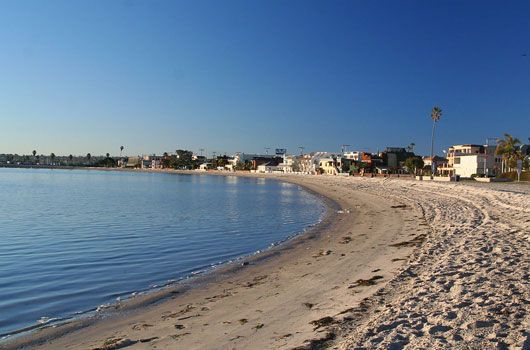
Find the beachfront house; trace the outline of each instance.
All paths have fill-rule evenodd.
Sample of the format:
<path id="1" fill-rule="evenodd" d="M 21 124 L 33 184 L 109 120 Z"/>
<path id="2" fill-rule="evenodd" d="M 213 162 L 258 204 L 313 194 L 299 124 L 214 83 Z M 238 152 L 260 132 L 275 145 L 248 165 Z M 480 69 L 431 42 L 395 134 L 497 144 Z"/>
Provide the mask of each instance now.
<path id="1" fill-rule="evenodd" d="M 126 162 L 124 167 L 129 168 L 137 168 L 141 166 L 140 161 L 141 163 L 141 158 L 139 157 L 129 157 L 128 159 L 127 157 L 127 162 Z"/>
<path id="2" fill-rule="evenodd" d="M 264 163 L 257 166 L 256 172 L 261 173 L 272 173 L 280 170 L 279 166 L 273 162 L 266 162 L 268 163 Z"/>
<path id="3" fill-rule="evenodd" d="M 295 171 L 297 157 L 293 155 L 291 155 L 283 154 L 283 160 L 282 162 L 278 164 L 278 170 L 283 172 L 286 173 L 291 173 Z"/>
<path id="4" fill-rule="evenodd" d="M 415 157 L 415 153 L 408 151 L 404 148 L 400 147 L 387 147 L 385 151 L 381 152 L 380 156 L 382 160 L 382 165 L 386 165 L 389 169 L 397 169 L 402 167 L 407 158 Z M 376 165 L 381 165 L 380 163 Z M 374 159 L 371 160 L 374 161 Z"/>
<path id="5" fill-rule="evenodd" d="M 495 155 L 496 145 L 484 145 L 466 144 L 464 145 L 457 145 L 450 147 L 447 153 L 447 164 L 438 168 L 438 172 L 443 175 L 452 176 L 470 177 L 478 175 L 483 176 L 496 176 L 501 170 L 501 155 Z"/>
<path id="6" fill-rule="evenodd" d="M 430 157 L 423 157 L 424 166 L 424 170 L 426 170 L 430 171 L 432 168 L 432 164 L 434 163 L 435 174 L 439 168 L 440 170 L 440 168 L 448 165 L 448 159 L 443 157 L 436 156 Z"/>
<path id="7" fill-rule="evenodd" d="M 332 175 L 336 175 L 341 172 L 342 168 L 342 153 L 322 152 L 316 152 L 313 156 L 312 160 L 314 169 L 313 171 L 322 174 Z"/>
<path id="8" fill-rule="evenodd" d="M 357 162 L 361 161 L 362 157 L 362 152 L 354 151 L 350 152 L 347 152 L 343 153 L 343 158 L 345 159 L 352 160 Z"/>

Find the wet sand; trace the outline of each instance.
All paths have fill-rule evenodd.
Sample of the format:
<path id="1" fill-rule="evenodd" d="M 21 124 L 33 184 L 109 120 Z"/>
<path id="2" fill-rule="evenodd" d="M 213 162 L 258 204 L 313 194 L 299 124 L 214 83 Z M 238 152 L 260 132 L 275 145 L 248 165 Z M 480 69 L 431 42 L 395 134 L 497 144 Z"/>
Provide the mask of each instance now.
<path id="1" fill-rule="evenodd" d="M 495 186 L 479 187 L 456 183 L 440 183 L 398 179 L 281 175 L 262 176 L 296 183 L 324 196 L 337 205 L 320 228 L 281 248 L 279 254 L 270 253 L 261 261 L 232 267 L 233 272 L 220 274 L 188 292 L 174 290 L 169 299 L 144 307 L 131 307 L 73 331 L 67 326 L 43 330 L 14 342 L 2 344 L 0 348 L 13 349 L 25 344 L 32 349 L 317 349 L 325 347 L 332 349 L 530 349 L 529 321 L 530 289 L 529 272 L 530 224 L 529 193 L 514 186 L 512 190 L 499 190 Z"/>
<path id="2" fill-rule="evenodd" d="M 1 346 L 8 349 L 20 347 L 44 349 L 110 349 L 117 348 L 138 349 L 289 349 L 307 344 L 316 338 L 329 337 L 329 324 L 314 322 L 330 316 L 335 321 L 345 318 L 344 312 L 375 291 L 395 276 L 411 251 L 411 247 L 393 247 L 389 245 L 416 236 L 421 229 L 409 208 L 396 207 L 402 204 L 357 191 L 345 190 L 331 178 L 308 176 L 282 176 L 272 175 L 268 177 L 281 179 L 299 184 L 328 198 L 337 205 L 322 225 L 327 226 L 298 239 L 303 242 L 294 242 L 262 261 L 232 268 L 237 272 L 223 274 L 193 290 L 174 294 L 169 300 L 142 308 L 133 308 L 95 321 L 86 321 L 89 325 L 73 331 L 67 326 L 45 329 Z"/>

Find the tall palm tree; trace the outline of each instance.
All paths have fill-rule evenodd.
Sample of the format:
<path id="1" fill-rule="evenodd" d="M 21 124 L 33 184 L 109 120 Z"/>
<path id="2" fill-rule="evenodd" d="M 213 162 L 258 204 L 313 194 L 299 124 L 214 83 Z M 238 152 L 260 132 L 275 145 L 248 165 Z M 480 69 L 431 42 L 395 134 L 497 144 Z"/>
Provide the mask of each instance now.
<path id="1" fill-rule="evenodd" d="M 106 158 L 110 158 L 110 153 L 106 153 Z"/>
<path id="2" fill-rule="evenodd" d="M 120 159 L 122 156 L 122 152 L 124 148 L 123 144 L 121 147 L 120 145 Z"/>
<path id="3" fill-rule="evenodd" d="M 509 160 L 515 156 L 516 152 L 516 147 L 522 142 L 517 138 L 515 138 L 508 134 L 504 134 L 504 139 L 497 140 L 497 146 L 495 152 L 496 156 L 497 155 L 501 154 L 503 159 L 502 166 L 502 172 L 504 172 L 505 168 L 508 168 L 508 164 Z"/>
<path id="4" fill-rule="evenodd" d="M 50 156 L 52 164 L 53 165 L 55 157 L 56 157 L 54 153 L 51 153 Z"/>
<path id="5" fill-rule="evenodd" d="M 71 153 L 68 157 L 70 161 L 70 165 L 72 165 L 73 156 Z"/>
<path id="6" fill-rule="evenodd" d="M 91 154 L 89 153 L 87 153 L 86 158 L 87 156 L 88 164 L 90 167 Z"/>
<path id="7" fill-rule="evenodd" d="M 34 159 L 36 159 L 36 157 L 37 151 L 35 150 L 34 149 L 32 153 L 34 157 Z"/>
<path id="8" fill-rule="evenodd" d="M 435 126 L 439 119 L 441 118 L 442 114 L 442 110 L 438 107 L 435 106 L 431 111 L 431 119 L 433 119 L 433 124 L 431 142 L 431 153 L 430 151 L 431 157 L 431 171 L 434 176 L 434 170 L 435 164 L 433 160 L 433 146 L 434 134 Z"/>

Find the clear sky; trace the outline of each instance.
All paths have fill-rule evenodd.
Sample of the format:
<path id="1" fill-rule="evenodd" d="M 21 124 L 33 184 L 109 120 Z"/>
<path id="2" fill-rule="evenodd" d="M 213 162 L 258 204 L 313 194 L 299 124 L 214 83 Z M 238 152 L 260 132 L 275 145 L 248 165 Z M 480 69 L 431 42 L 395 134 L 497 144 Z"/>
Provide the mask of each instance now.
<path id="1" fill-rule="evenodd" d="M 119 154 L 120 145 L 125 146 L 124 155 L 152 154 L 184 148 L 197 152 L 200 147 L 208 153 L 263 152 L 264 147 L 283 148 L 295 154 L 302 145 L 309 151 L 340 151 L 340 144 L 350 144 L 349 150 L 376 150 L 391 146 L 405 146 L 414 141 L 418 153 L 429 154 L 432 121 L 429 112 L 434 105 L 442 108 L 444 114 L 436 126 L 435 149 L 437 154 L 453 144 L 484 143 L 486 137 L 498 137 L 507 132 L 526 142 L 530 134 L 530 1 L 308 1 L 263 0 L 183 1 L 97 1 L 5 0 L 0 2 L 0 153 L 30 154 L 34 148 L 41 154 Z"/>

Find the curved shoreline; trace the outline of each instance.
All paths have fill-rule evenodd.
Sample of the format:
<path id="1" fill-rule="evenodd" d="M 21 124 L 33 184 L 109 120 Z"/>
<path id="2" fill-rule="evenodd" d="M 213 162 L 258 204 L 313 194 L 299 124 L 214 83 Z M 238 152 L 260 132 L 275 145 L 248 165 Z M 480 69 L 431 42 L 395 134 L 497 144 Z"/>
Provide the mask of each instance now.
<path id="1" fill-rule="evenodd" d="M 291 181 L 323 194 L 339 204 L 341 208 L 321 234 L 269 259 L 242 267 L 238 272 L 195 290 L 120 318 L 102 319 L 92 326 L 41 343 L 39 349 L 77 349 L 96 350 L 124 348 L 128 350 L 151 349 L 276 349 L 307 350 L 329 347 L 336 349 L 371 348 L 378 349 L 426 348 L 441 349 L 530 349 L 530 259 L 523 253 L 530 249 L 529 201 L 530 191 L 524 186 L 513 185 L 508 189 L 500 185 L 482 186 L 457 183 L 437 183 L 407 180 L 284 175 L 256 175 L 262 177 Z"/>
<path id="2" fill-rule="evenodd" d="M 0 342 L 0 349 L 6 349 L 25 348 L 37 346 L 43 342 L 59 338 L 65 335 L 96 324 L 102 319 L 121 317 L 130 312 L 138 313 L 145 309 L 164 302 L 176 294 L 182 295 L 204 287 L 208 285 L 230 277 L 250 265 L 258 264 L 262 262 L 276 257 L 287 252 L 297 246 L 313 239 L 324 231 L 340 208 L 339 204 L 325 195 L 296 182 L 283 179 L 272 178 L 258 174 L 215 172 L 199 172 L 164 170 L 148 170 L 101 168 L 84 168 L 72 167 L 67 170 L 104 171 L 121 171 L 137 173 L 153 173 L 175 175 L 195 175 L 234 176 L 252 178 L 263 178 L 268 180 L 288 182 L 293 184 L 321 200 L 328 207 L 325 215 L 309 229 L 287 238 L 273 247 L 248 255 L 237 258 L 214 269 L 210 269 L 203 274 L 190 277 L 155 290 L 145 292 L 134 297 L 112 305 L 97 314 L 86 315 L 40 326 L 36 325 L 30 326 L 18 331 L 11 333 L 12 337 L 8 337 Z M 55 169 L 49 167 L 43 169 Z"/>
<path id="3" fill-rule="evenodd" d="M 353 179 L 321 176 L 241 174 L 245 176 L 288 181 L 320 194 L 339 206 L 341 210 L 328 210 L 328 222 L 322 222 L 324 230 L 303 234 L 293 240 L 296 244 L 281 245 L 281 254 L 275 248 L 269 252 L 271 258 L 259 255 L 260 263 L 228 266 L 226 274 L 211 274 L 219 277 L 200 284 L 189 294 L 176 290 L 163 300 L 155 294 L 148 295 L 141 306 L 131 304 L 131 309 L 123 308 L 119 314 L 55 328 L 44 329 L 35 334 L 0 344 L 0 349 L 109 349 L 126 346 L 130 349 L 172 348 L 176 346 L 188 349 L 268 349 L 304 347 L 320 341 L 329 341 L 334 338 L 336 325 L 347 321 L 349 311 L 389 282 L 401 269 L 414 247 L 408 246 L 396 248 L 395 244 L 409 239 L 410 231 L 424 231 L 412 207 L 403 208 L 403 203 L 389 198 L 380 198 L 361 190 L 351 189 L 342 185 Z M 355 179 L 363 183 L 370 183 L 371 179 Z"/>

